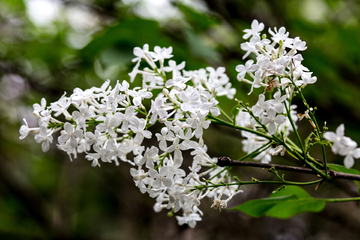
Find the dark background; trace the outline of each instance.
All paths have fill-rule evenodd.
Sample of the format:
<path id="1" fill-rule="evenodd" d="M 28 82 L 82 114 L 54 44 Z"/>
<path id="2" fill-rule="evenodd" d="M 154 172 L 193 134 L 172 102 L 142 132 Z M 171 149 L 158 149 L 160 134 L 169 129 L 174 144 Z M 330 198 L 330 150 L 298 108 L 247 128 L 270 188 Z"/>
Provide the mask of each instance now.
<path id="1" fill-rule="evenodd" d="M 265 24 L 265 29 L 284 26 L 290 33 L 290 38 L 298 36 L 307 43 L 308 48 L 303 54 L 303 63 L 318 79 L 317 83 L 305 88 L 304 93 L 311 106 L 318 108 L 316 115 L 321 126 L 325 121 L 333 132 L 339 124 L 345 123 L 346 135 L 359 142 L 360 98 L 360 9 L 358 1 L 343 1 L 331 0 L 243 1 L 227 0 L 187 1 L 201 5 L 195 8 L 177 1 L 129 1 L 92 0 L 86 1 L 0 0 L 0 233 L 0 239 L 239 239 L 284 239 L 288 240 L 313 239 L 360 239 L 360 216 L 357 202 L 330 204 L 321 213 L 304 213 L 286 220 L 282 220 L 264 217 L 252 218 L 240 212 L 224 210 L 220 213 L 210 208 L 211 200 L 205 198 L 200 207 L 204 212 L 203 221 L 194 229 L 177 225 L 176 219 L 167 217 L 166 211 L 155 213 L 152 208 L 155 200 L 141 193 L 134 185 L 127 165 L 104 165 L 100 168 L 92 168 L 82 155 L 72 162 L 54 144 L 49 152 L 43 153 L 31 136 L 20 142 L 18 132 L 24 116 L 32 127 L 37 123 L 32 116 L 32 104 L 39 103 L 42 97 L 46 98 L 48 104 L 60 98 L 64 91 L 70 94 L 75 87 L 88 88 L 101 85 L 105 79 L 110 79 L 113 85 L 118 80 L 128 80 L 128 74 L 134 65 L 131 61 L 133 48 L 148 43 L 151 49 L 155 46 L 173 47 L 174 58 L 177 62 L 186 61 L 186 70 L 193 70 L 210 66 L 225 66 L 228 74 L 237 90 L 236 98 L 247 101 L 252 105 L 257 101 L 258 90 L 248 97 L 249 85 L 236 82 L 235 66 L 243 62 L 241 47 L 243 29 L 248 28 L 254 18 Z M 229 133 L 226 128 L 212 127 L 204 134 L 212 158 L 224 155 L 236 158 L 242 156 L 239 133 Z M 357 187 L 353 182 L 337 181 L 332 184 L 324 183 L 315 193 L 313 185 L 305 189 L 314 197 L 341 197 L 358 196 Z M 266 197 L 277 187 L 273 186 L 245 186 L 244 191 L 230 202 L 229 206 L 235 206 L 250 199 Z M 252 176 L 262 180 L 275 178 L 265 170 L 244 168 L 236 171 L 241 180 L 250 180 Z M 306 137 L 312 129 L 307 122 L 300 122 L 299 127 L 301 136 Z M 310 180 L 315 178 L 287 173 L 286 180 Z M 222 106 L 229 112 L 233 106 L 234 102 L 222 97 Z M 342 164 L 342 157 L 334 156 L 328 151 L 328 162 Z M 273 159 L 274 163 L 297 164 L 285 157 Z M 315 149 L 312 156 L 321 158 L 321 154 Z M 53 11 L 46 21 L 39 18 Z M 299 112 L 305 110 L 299 101 Z M 52 3 L 57 8 L 44 8 Z M 354 168 L 359 169 L 360 165 L 356 163 Z M 160 2 L 166 2 L 165 8 Z"/>

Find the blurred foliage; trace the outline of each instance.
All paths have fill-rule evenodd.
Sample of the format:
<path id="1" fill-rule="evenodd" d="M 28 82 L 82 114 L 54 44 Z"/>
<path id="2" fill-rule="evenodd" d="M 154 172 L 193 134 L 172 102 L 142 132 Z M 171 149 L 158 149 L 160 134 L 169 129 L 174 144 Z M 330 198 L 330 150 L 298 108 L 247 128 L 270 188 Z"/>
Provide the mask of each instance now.
<path id="1" fill-rule="evenodd" d="M 32 103 L 38 103 L 44 96 L 50 102 L 57 100 L 65 92 L 71 92 L 75 87 L 86 88 L 101 85 L 104 80 L 109 79 L 114 83 L 118 80 L 128 79 L 128 74 L 134 65 L 131 61 L 133 48 L 148 43 L 152 49 L 156 45 L 165 47 L 172 46 L 176 62 L 186 61 L 186 70 L 192 70 L 212 66 L 225 66 L 230 79 L 236 79 L 235 65 L 243 62 L 240 47 L 242 30 L 249 27 L 254 17 L 269 27 L 285 26 L 292 37 L 299 36 L 307 42 L 308 50 L 303 53 L 304 63 L 318 78 L 318 82 L 303 91 L 311 105 L 318 107 L 317 116 L 322 124 L 325 120 L 332 130 L 341 123 L 346 124 L 346 135 L 359 142 L 360 100 L 360 28 L 359 24 L 360 6 L 357 1 L 326 0 L 250 1 L 218 0 L 192 1 L 206 6 L 199 10 L 177 1 L 170 2 L 176 14 L 165 19 L 150 19 L 140 13 L 147 1 L 78 0 L 70 1 L 54 1 L 59 9 L 55 18 L 46 24 L 38 24 L 29 12 L 30 2 L 46 3 L 46 1 L 24 0 L 1 0 L 0 5 L 0 97 L 2 101 L 0 108 L 0 239 L 201 239 L 358 239 L 360 218 L 358 206 L 353 203 L 329 205 L 319 214 L 307 213 L 291 218 L 287 221 L 267 218 L 252 219 L 239 212 L 216 212 L 208 209 L 211 203 L 203 203 L 204 219 L 195 229 L 177 226 L 176 219 L 166 217 L 166 212 L 154 213 L 152 207 L 154 200 L 140 193 L 134 185 L 129 173 L 129 167 L 123 164 L 119 167 L 105 165 L 95 170 L 80 156 L 71 164 L 67 156 L 52 146 L 52 150 L 45 154 L 41 152 L 41 147 L 30 138 L 20 141 L 18 131 L 25 116 L 33 127 L 35 118 L 31 121 Z M 205 135 L 211 156 L 225 155 L 239 157 L 241 140 L 238 135 L 228 134 L 227 129 L 214 127 Z M 343 197 L 357 195 L 356 188 L 347 183 L 339 182 L 333 185 L 324 183 L 316 193 L 310 188 L 306 189 L 313 196 L 332 196 Z M 245 188 L 244 194 L 238 194 L 237 204 L 256 198 L 268 196 L 273 189 L 269 186 Z M 248 97 L 249 86 L 233 81 L 237 89 L 236 98 L 253 103 L 257 101 L 255 93 Z M 248 179 L 252 176 L 271 178 L 269 174 L 250 169 L 239 170 L 239 177 Z M 222 98 L 224 109 L 230 112 L 235 102 Z M 304 137 L 310 129 L 306 123 L 302 123 Z M 329 160 L 341 164 L 343 158 L 337 157 Z M 159 9 L 157 15 L 165 14 L 169 9 Z M 302 107 L 299 101 L 299 112 Z"/>

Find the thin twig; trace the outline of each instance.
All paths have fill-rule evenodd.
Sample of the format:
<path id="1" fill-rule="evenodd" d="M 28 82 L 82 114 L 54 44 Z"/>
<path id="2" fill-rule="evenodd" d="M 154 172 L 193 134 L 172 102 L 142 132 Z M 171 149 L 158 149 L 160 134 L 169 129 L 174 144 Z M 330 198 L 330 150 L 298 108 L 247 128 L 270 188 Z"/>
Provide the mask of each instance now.
<path id="1" fill-rule="evenodd" d="M 225 166 L 243 166 L 264 168 L 271 169 L 269 168 L 274 168 L 277 170 L 281 170 L 297 172 L 311 174 L 317 175 L 318 173 L 309 168 L 291 166 L 275 164 L 261 163 L 256 162 L 240 161 L 233 160 L 227 157 L 219 157 L 218 160 L 217 165 L 222 167 Z M 360 175 L 343 173 L 341 172 L 337 172 L 332 170 L 328 170 L 330 176 L 332 177 L 331 180 L 337 179 L 341 179 L 354 180 L 360 181 Z"/>

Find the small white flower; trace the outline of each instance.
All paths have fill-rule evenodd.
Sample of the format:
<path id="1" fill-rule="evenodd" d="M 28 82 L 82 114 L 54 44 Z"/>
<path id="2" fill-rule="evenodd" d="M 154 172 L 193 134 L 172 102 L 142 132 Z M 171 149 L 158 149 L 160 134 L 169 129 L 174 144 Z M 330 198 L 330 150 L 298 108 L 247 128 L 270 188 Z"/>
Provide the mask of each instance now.
<path id="1" fill-rule="evenodd" d="M 74 130 L 74 126 L 72 125 L 68 122 L 67 121 L 64 125 L 64 131 L 62 131 L 60 137 L 59 135 L 58 141 L 64 143 L 68 141 L 69 140 L 71 145 L 73 148 L 77 147 L 78 143 L 77 138 L 81 138 L 83 134 L 83 131 L 78 129 L 79 130 Z"/>
<path id="2" fill-rule="evenodd" d="M 254 64 L 254 60 L 249 60 L 245 63 L 245 67 L 244 65 L 240 65 L 236 66 L 236 71 L 239 72 L 237 76 L 237 78 L 240 82 L 245 77 L 246 73 L 251 73 L 256 71 L 259 67 L 257 64 Z"/>
<path id="3" fill-rule="evenodd" d="M 270 106 L 270 105 L 269 101 L 265 101 L 265 95 L 260 93 L 258 102 L 252 108 L 253 114 L 257 117 L 262 117 L 263 113 L 267 111 Z"/>
<path id="4" fill-rule="evenodd" d="M 114 128 L 119 126 L 121 122 L 120 118 L 116 116 L 115 116 L 110 113 L 110 114 L 107 115 L 104 122 L 96 126 L 96 130 L 97 130 L 100 132 L 107 132 L 109 133 L 111 137 L 116 137 L 117 135 L 115 131 L 114 132 Z"/>
<path id="5" fill-rule="evenodd" d="M 154 51 L 155 52 L 150 52 L 151 57 L 152 57 L 154 62 L 161 60 L 159 61 L 170 58 L 174 55 L 171 55 L 172 51 L 172 47 L 166 48 L 162 48 L 158 46 L 155 46 Z"/>
<path id="6" fill-rule="evenodd" d="M 133 60 L 132 58 L 132 62 L 137 62 L 141 60 L 141 59 L 146 57 L 146 54 L 150 53 L 149 52 L 149 46 L 148 44 L 144 44 L 143 48 L 142 49 L 139 47 L 135 47 L 133 51 L 133 54 L 136 56 Z"/>
<path id="7" fill-rule="evenodd" d="M 360 148 L 358 148 L 354 147 L 356 148 L 351 148 L 346 150 L 346 155 L 344 159 L 344 166 L 347 168 L 351 168 L 354 164 L 354 158 L 356 159 L 360 158 Z"/>
<path id="8" fill-rule="evenodd" d="M 356 147 L 356 143 L 349 138 L 345 136 L 344 135 L 345 128 L 343 123 L 337 127 L 336 132 L 333 132 L 329 131 L 324 133 L 324 138 L 329 141 L 333 142 L 332 147 L 332 152 L 336 154 L 338 154 L 341 152 L 343 148 Z"/>
<path id="9" fill-rule="evenodd" d="M 52 143 L 53 138 L 50 131 L 49 133 L 46 126 L 41 126 L 39 132 L 34 138 L 37 143 L 42 143 L 42 149 L 45 153 L 46 152 L 48 151 L 50 147 L 50 143 Z"/>
<path id="10" fill-rule="evenodd" d="M 152 169 L 149 170 L 149 176 L 154 179 L 154 181 L 152 185 L 155 189 L 158 189 L 162 187 L 162 183 L 165 187 L 171 187 L 173 183 L 171 179 L 168 176 L 169 171 L 168 167 L 164 167 L 160 170 L 159 174 L 156 170 Z"/>
<path id="11" fill-rule="evenodd" d="M 86 119 L 89 119 L 95 116 L 95 115 L 94 111 L 93 111 L 86 106 L 81 106 L 79 110 L 80 111 L 73 111 L 72 113 L 73 119 L 77 121 L 79 127 L 80 127 L 84 128 L 85 126 Z"/>
<path id="12" fill-rule="evenodd" d="M 284 104 L 282 103 L 286 100 L 287 96 L 286 94 L 282 96 L 281 97 L 281 92 L 279 89 L 274 95 L 274 99 L 269 100 L 269 103 L 273 105 L 274 108 L 277 113 L 283 113 L 284 109 Z"/>
<path id="13" fill-rule="evenodd" d="M 184 213 L 183 216 L 176 216 L 177 221 L 178 219 L 178 224 L 180 225 L 187 224 L 190 226 L 188 227 L 194 228 L 196 226 L 196 222 L 199 221 L 201 221 L 201 218 L 199 214 L 198 213 L 194 213 L 188 212 L 190 213 Z"/>
<path id="14" fill-rule="evenodd" d="M 261 123 L 265 125 L 268 124 L 268 131 L 270 135 L 275 134 L 276 130 L 278 124 L 280 124 L 284 123 L 286 119 L 285 116 L 281 115 L 277 115 L 276 117 L 276 111 L 273 109 L 275 108 L 269 108 L 267 111 L 267 116 L 263 116 L 261 119 Z"/>
<path id="15" fill-rule="evenodd" d="M 21 127 L 19 131 L 20 135 L 19 139 L 21 140 L 25 138 L 26 138 L 29 133 L 37 133 L 39 132 L 39 128 L 30 128 L 29 129 L 28 124 L 25 118 L 23 118 L 23 120 L 25 124 L 21 126 Z"/>
<path id="16" fill-rule="evenodd" d="M 259 32 L 263 31 L 264 27 L 265 27 L 263 23 L 259 23 L 256 19 L 252 21 L 251 25 L 251 29 L 248 29 L 242 30 L 246 33 L 243 36 L 244 39 L 248 39 L 251 36 L 258 35 L 259 33 Z"/>
<path id="17" fill-rule="evenodd" d="M 33 114 L 34 116 L 40 118 L 40 116 L 41 118 L 40 113 L 45 110 L 46 106 L 46 100 L 47 99 L 43 98 L 41 100 L 41 105 L 37 104 L 38 103 L 33 104 L 33 108 L 34 108 Z"/>

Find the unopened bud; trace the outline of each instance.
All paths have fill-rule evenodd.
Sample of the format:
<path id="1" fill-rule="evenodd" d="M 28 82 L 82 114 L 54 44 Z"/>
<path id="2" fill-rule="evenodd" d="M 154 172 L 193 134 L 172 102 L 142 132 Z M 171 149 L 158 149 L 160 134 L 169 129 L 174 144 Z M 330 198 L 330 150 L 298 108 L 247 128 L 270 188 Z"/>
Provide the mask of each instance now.
<path id="1" fill-rule="evenodd" d="M 169 94 L 169 93 L 168 89 L 164 88 L 163 87 L 162 93 L 166 96 L 170 95 Z"/>
<path id="2" fill-rule="evenodd" d="M 255 47 L 258 51 L 262 51 L 263 45 L 259 42 L 258 41 L 255 45 Z"/>

